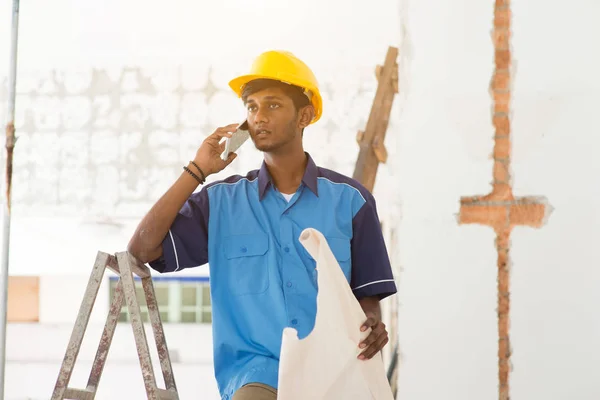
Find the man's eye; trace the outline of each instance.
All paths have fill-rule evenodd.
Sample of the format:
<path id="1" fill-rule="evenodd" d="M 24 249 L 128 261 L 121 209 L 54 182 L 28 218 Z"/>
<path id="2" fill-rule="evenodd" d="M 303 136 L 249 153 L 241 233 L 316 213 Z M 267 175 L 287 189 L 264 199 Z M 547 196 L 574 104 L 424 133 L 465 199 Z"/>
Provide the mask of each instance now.
<path id="1" fill-rule="evenodd" d="M 255 111 L 256 107 L 254 106 L 250 106 L 246 109 L 248 109 L 248 111 Z"/>
<path id="2" fill-rule="evenodd" d="M 270 108 L 275 109 L 275 108 L 279 108 L 281 106 L 278 104 L 270 104 Z"/>

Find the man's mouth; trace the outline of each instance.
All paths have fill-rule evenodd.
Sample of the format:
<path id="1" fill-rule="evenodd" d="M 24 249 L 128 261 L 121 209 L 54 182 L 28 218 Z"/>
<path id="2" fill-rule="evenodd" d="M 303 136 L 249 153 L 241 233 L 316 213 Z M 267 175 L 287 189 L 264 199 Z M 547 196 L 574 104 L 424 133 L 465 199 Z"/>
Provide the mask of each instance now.
<path id="1" fill-rule="evenodd" d="M 261 136 L 265 136 L 271 133 L 269 130 L 263 129 L 257 129 L 255 132 L 255 136 L 259 137 Z"/>

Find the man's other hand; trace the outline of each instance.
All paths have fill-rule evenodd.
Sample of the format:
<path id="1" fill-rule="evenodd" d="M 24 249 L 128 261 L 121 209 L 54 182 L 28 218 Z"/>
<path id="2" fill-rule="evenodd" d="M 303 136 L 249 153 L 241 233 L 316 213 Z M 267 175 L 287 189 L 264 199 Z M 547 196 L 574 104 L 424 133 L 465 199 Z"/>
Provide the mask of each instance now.
<path id="1" fill-rule="evenodd" d="M 380 319 L 376 312 L 367 311 L 366 313 L 367 319 L 364 324 L 360 328 L 362 332 L 366 331 L 369 327 L 372 329 L 368 337 L 359 344 L 359 348 L 364 349 L 358 357 L 359 359 L 364 360 L 371 359 L 376 354 L 383 349 L 384 346 L 388 343 L 389 339 L 385 324 Z"/>

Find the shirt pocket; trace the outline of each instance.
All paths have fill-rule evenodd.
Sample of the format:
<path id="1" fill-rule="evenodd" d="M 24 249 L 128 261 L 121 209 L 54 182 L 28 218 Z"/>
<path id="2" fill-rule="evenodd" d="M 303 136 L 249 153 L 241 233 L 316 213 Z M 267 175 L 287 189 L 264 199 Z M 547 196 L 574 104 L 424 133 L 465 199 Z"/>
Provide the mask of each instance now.
<path id="1" fill-rule="evenodd" d="M 269 286 L 269 273 L 267 253 L 269 249 L 269 239 L 267 234 L 262 232 L 257 233 L 234 235 L 228 236 L 224 238 L 224 255 L 227 261 L 227 272 L 230 292 L 235 295 L 259 294 L 265 292 Z"/>
<path id="2" fill-rule="evenodd" d="M 350 240 L 345 238 L 331 237 L 325 237 L 331 250 L 335 257 L 338 262 L 346 262 L 350 260 L 351 254 L 351 249 Z"/>
<path id="3" fill-rule="evenodd" d="M 346 278 L 350 283 L 351 271 L 351 244 L 349 239 L 345 238 L 326 236 L 327 242 L 332 253 L 336 259 Z M 313 273 L 313 278 L 316 284 L 317 274 L 316 269 Z"/>

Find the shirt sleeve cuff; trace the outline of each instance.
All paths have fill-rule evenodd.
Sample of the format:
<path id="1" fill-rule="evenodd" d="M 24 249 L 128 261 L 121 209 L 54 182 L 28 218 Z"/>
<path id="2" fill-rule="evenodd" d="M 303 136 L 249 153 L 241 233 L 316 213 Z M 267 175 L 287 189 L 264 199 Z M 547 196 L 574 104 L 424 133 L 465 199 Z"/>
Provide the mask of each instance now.
<path id="1" fill-rule="evenodd" d="M 358 286 L 352 289 L 354 294 L 357 299 L 360 299 L 366 297 L 378 296 L 380 300 L 381 300 L 396 293 L 397 291 L 396 285 L 394 279 L 385 279 L 366 283 Z"/>
<path id="2" fill-rule="evenodd" d="M 173 238 L 171 232 L 169 231 L 163 241 L 162 244 L 163 255 L 159 258 L 148 263 L 150 267 L 158 272 L 162 273 L 173 272 L 178 270 L 178 262 L 177 255 Z"/>

